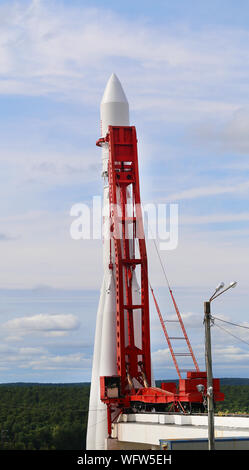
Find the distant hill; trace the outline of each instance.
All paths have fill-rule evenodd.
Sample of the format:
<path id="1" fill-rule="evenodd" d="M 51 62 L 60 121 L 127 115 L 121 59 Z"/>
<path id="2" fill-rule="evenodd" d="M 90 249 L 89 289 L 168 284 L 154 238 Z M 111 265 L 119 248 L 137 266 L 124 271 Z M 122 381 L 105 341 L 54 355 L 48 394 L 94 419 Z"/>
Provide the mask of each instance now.
<path id="1" fill-rule="evenodd" d="M 224 386 L 227 385 L 234 386 L 239 385 L 243 386 L 245 385 L 249 385 L 249 378 L 220 378 L 220 384 Z M 156 381 L 156 385 L 159 386 L 163 382 L 174 382 L 178 383 L 178 379 L 174 379 L 176 380 L 158 380 Z"/>
<path id="2" fill-rule="evenodd" d="M 64 387 L 77 386 L 81 387 L 90 386 L 90 382 L 74 383 L 51 383 L 23 382 L 12 382 L 10 383 L 0 383 L 0 387 L 2 386 L 6 386 L 25 387 L 32 387 L 36 386 L 47 387 Z"/>
<path id="3" fill-rule="evenodd" d="M 20 382 L 13 382 L 9 383 L 0 383 L 0 386 L 18 386 L 22 387 L 41 386 L 47 387 L 45 386 L 54 386 L 58 387 L 63 386 L 63 387 L 68 386 L 77 386 L 81 387 L 90 386 L 90 382 L 68 383 L 52 383 Z M 220 378 L 220 383 L 225 386 L 226 385 L 234 386 L 239 385 L 243 386 L 244 385 L 249 385 L 249 378 Z M 156 380 L 156 386 L 161 386 L 159 385 L 163 382 L 174 382 L 178 383 L 178 379 L 174 379 L 170 380 Z"/>
<path id="4" fill-rule="evenodd" d="M 220 381 L 221 385 L 228 385 L 233 386 L 240 385 L 244 386 L 245 385 L 249 385 L 249 378 L 221 378 Z"/>

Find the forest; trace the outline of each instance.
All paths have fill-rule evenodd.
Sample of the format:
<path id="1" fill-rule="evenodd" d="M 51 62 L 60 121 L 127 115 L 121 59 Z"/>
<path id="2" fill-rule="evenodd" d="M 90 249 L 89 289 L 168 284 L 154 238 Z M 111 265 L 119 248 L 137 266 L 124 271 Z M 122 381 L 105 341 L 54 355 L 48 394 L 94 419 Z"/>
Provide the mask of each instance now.
<path id="1" fill-rule="evenodd" d="M 71 385 L 73 386 L 39 385 L 1 385 L 0 390 L 0 412 L 1 438 L 0 449 L 13 450 L 76 450 L 85 448 L 86 430 L 88 412 L 89 386 Z"/>
<path id="2" fill-rule="evenodd" d="M 88 414 L 89 384 L 0 384 L 0 450 L 76 450 L 85 449 L 87 418 Z M 238 386 L 233 383 L 237 383 L 234 378 L 230 386 L 227 381 L 221 382 L 221 389 L 225 394 L 225 401 L 216 405 L 216 413 L 228 413 L 249 414 L 249 383 L 242 380 Z"/>
<path id="3" fill-rule="evenodd" d="M 221 412 L 225 414 L 233 413 L 238 414 L 249 414 L 249 385 L 221 385 L 221 390 L 225 395 L 225 400 L 222 402 L 216 403 L 216 411 L 217 413 Z"/>

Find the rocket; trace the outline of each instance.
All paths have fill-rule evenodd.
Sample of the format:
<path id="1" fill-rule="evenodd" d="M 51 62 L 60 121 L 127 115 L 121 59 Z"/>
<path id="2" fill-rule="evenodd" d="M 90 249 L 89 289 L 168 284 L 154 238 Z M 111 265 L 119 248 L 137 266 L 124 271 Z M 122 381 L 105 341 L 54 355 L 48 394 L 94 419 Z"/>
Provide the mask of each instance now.
<path id="1" fill-rule="evenodd" d="M 101 103 L 100 111 L 101 123 L 101 138 L 96 142 L 102 149 L 103 208 L 103 280 L 97 313 L 89 406 L 86 450 L 105 450 L 106 440 L 110 433 L 111 413 L 117 416 L 120 412 L 122 398 L 149 386 L 154 383 L 151 372 L 147 258 L 143 232 L 142 225 L 136 144 L 137 142 L 135 127 L 129 125 L 129 105 L 121 84 L 116 75 L 112 74 L 107 83 Z M 106 378 L 113 378 L 120 380 L 121 397 L 107 409 L 107 404 L 101 390 L 100 381 Z M 122 238 L 118 243 L 115 228 L 120 218 L 122 221 L 121 226 Z M 114 151 L 111 132 L 119 132 L 119 128 L 121 133 Z M 118 183 L 113 183 L 114 179 L 113 164 L 114 160 L 119 166 L 116 175 Z M 138 233 L 142 234 L 142 239 L 138 240 Z M 115 161 L 122 156 L 123 162 Z M 128 139 L 121 143 L 120 138 Z M 112 204 L 115 198 L 115 208 Z"/>
<path id="2" fill-rule="evenodd" d="M 169 290 L 183 335 L 180 339 L 185 339 L 189 352 L 177 355 L 191 355 L 196 370 L 187 372 L 187 379 L 182 380 L 183 388 L 175 394 L 172 390 L 172 384 L 163 383 L 161 388 L 155 387 L 151 364 L 148 266 L 140 194 L 136 128 L 129 125 L 129 105 L 121 84 L 116 75 L 112 74 L 107 83 L 101 103 L 100 111 L 101 119 L 101 137 L 96 144 L 102 148 L 103 211 L 103 279 L 97 313 L 89 406 L 86 449 L 91 450 L 105 450 L 108 446 L 107 437 L 112 435 L 112 424 L 125 409 L 139 410 L 143 406 L 145 410 L 161 410 L 161 406 L 169 404 L 179 410 L 184 408 L 178 403 L 191 403 L 196 401 L 198 405 L 203 402 L 203 396 L 184 392 L 186 390 L 195 390 L 196 380 L 205 378 L 205 373 L 201 372 L 196 361 L 170 286 Z M 180 338 L 169 338 L 153 290 L 151 289 L 153 298 L 180 380 L 181 376 L 170 340 Z M 217 388 L 216 400 L 225 399 Z"/>
<path id="3" fill-rule="evenodd" d="M 111 376 L 117 374 L 116 353 L 116 317 L 115 270 L 110 269 L 110 263 L 115 265 L 114 256 L 114 250 L 111 250 L 110 239 L 109 200 L 108 165 L 109 151 L 107 142 L 102 145 L 102 166 L 103 188 L 103 278 L 97 314 L 96 323 L 92 372 L 88 419 L 87 436 L 87 450 L 105 450 L 105 440 L 108 434 L 107 429 L 107 413 L 106 406 L 100 399 L 100 389 L 99 380 L 100 376 Z M 129 126 L 129 105 L 121 84 L 116 75 L 112 74 L 107 83 L 101 103 L 100 109 L 101 125 L 101 135 L 103 138 L 107 134 L 109 125 Z"/>

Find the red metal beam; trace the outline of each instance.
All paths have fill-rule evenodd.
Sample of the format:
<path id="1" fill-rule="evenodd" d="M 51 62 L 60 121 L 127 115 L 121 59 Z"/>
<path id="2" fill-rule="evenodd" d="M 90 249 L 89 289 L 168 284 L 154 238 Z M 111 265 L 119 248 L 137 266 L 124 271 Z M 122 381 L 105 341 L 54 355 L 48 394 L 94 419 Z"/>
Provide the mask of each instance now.
<path id="1" fill-rule="evenodd" d="M 136 131 L 134 126 L 128 127 L 109 126 L 109 131 L 106 139 L 109 143 L 109 164 L 108 168 L 109 186 L 110 218 L 113 225 L 113 236 L 115 251 L 117 322 L 117 357 L 118 373 L 121 377 L 121 390 L 123 394 L 128 393 L 129 389 L 128 375 L 142 384 L 144 376 L 149 386 L 151 382 L 150 332 L 149 317 L 149 304 L 146 247 L 145 243 L 143 226 L 140 196 L 138 164 Z M 132 278 L 138 265 L 140 268 L 140 277 L 138 281 L 141 287 L 141 349 L 135 348 L 134 325 L 134 311 L 140 306 L 133 303 L 132 286 Z M 134 224 L 132 238 L 127 238 L 127 227 L 130 223 Z M 133 217 L 127 213 L 128 191 L 130 195 L 129 203 L 133 208 Z M 125 345 L 125 323 L 127 323 L 128 331 L 128 345 Z M 138 240 L 139 252 L 135 259 L 135 251 L 136 242 Z"/>

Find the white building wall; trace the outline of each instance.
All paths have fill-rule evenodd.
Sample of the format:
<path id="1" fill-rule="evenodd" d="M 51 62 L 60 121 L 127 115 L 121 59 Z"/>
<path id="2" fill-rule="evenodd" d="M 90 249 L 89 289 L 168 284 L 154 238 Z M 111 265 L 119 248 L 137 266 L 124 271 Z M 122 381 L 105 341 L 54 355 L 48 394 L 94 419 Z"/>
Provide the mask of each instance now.
<path id="1" fill-rule="evenodd" d="M 122 415 L 119 422 L 113 425 L 113 430 L 112 437 L 124 445 L 129 443 L 133 445 L 137 443 L 139 449 L 141 445 L 150 446 L 159 446 L 160 439 L 170 440 L 179 439 L 193 439 L 208 438 L 208 426 L 207 415 L 184 415 L 178 414 L 172 415 L 152 413 L 154 414 L 138 414 Z M 227 416 L 225 417 L 215 416 L 215 438 L 249 437 L 249 417 L 233 417 Z"/>

